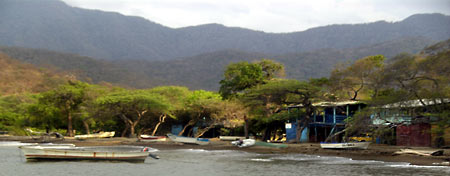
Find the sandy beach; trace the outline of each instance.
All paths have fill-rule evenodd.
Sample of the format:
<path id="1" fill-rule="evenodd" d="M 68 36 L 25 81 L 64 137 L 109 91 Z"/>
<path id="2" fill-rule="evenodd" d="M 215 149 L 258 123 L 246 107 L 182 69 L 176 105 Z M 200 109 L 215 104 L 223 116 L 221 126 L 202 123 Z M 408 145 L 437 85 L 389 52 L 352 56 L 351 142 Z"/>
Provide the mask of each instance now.
<path id="1" fill-rule="evenodd" d="M 194 145 L 175 143 L 169 140 L 162 142 L 146 142 L 140 141 L 136 138 L 122 138 L 118 137 L 112 138 L 90 139 L 84 140 L 77 140 L 73 138 L 66 137 L 64 140 L 49 138 L 46 142 L 61 143 L 72 143 L 78 146 L 99 146 L 122 145 L 130 145 L 149 146 L 160 150 L 183 149 L 194 149 L 217 150 L 237 150 L 258 153 L 278 153 L 287 154 L 291 153 L 328 156 L 334 156 L 347 157 L 356 160 L 373 160 L 391 162 L 403 162 L 410 163 L 414 165 L 445 166 L 450 166 L 450 149 L 440 149 L 424 147 L 415 147 L 395 146 L 379 144 L 371 144 L 367 150 L 336 150 L 322 149 L 318 143 L 287 144 L 288 148 L 276 148 L 256 146 L 245 148 L 241 148 L 231 145 L 229 141 L 221 141 L 217 138 L 211 139 L 211 144 L 207 145 Z M 443 150 L 444 154 L 441 156 L 425 156 L 410 154 L 394 154 L 395 152 L 405 148 L 420 150 Z M 0 136 L 0 141 L 18 141 L 30 143 L 35 143 L 42 142 L 42 139 L 27 137 L 29 136 Z"/>

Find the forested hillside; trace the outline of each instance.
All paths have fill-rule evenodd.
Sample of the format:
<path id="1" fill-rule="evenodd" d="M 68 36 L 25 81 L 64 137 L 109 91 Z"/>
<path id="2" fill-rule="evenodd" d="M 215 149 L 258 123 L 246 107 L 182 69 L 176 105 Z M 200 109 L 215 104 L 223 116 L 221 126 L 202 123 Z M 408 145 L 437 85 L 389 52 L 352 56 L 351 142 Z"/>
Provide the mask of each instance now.
<path id="1" fill-rule="evenodd" d="M 228 27 L 218 24 L 209 24 L 175 29 L 169 28 L 140 17 L 125 16 L 117 13 L 71 7 L 58 0 L 1 0 L 0 7 L 0 45 L 7 46 L 17 46 L 29 48 L 39 48 L 82 55 L 100 59 L 115 60 L 164 60 L 177 59 L 224 50 L 237 50 L 251 53 L 255 52 L 273 55 L 282 55 L 288 53 L 308 52 L 323 49 L 340 49 L 357 48 L 410 37 L 422 37 L 428 40 L 438 41 L 450 38 L 450 17 L 442 14 L 420 14 L 411 16 L 399 22 L 389 22 L 381 21 L 363 24 L 344 24 L 319 27 L 300 32 L 284 33 L 269 33 L 234 27 Z"/>
<path id="2" fill-rule="evenodd" d="M 357 59 L 370 55 L 382 54 L 389 58 L 401 53 L 417 53 L 424 48 L 433 42 L 422 38 L 403 38 L 405 39 L 391 41 L 369 46 L 351 49 L 324 49 L 312 52 L 296 53 L 281 55 L 270 55 L 258 53 L 252 53 L 235 50 L 226 50 L 208 53 L 182 59 L 166 61 L 115 61 L 97 60 L 92 58 L 71 54 L 60 53 L 46 50 L 31 49 L 12 47 L 0 47 L 0 51 L 5 53 L 21 61 L 35 65 L 39 67 L 48 68 L 76 75 L 78 79 L 93 83 L 108 82 L 113 84 L 127 87 L 142 88 L 146 88 L 161 85 L 177 85 L 186 86 L 193 89 L 197 89 L 218 90 L 219 82 L 222 78 L 225 66 L 234 62 L 259 60 L 263 58 L 267 58 L 275 60 L 285 65 L 287 78 L 305 80 L 310 78 L 327 77 L 337 63 L 349 63 Z"/>
<path id="3" fill-rule="evenodd" d="M 325 49 L 312 52 L 295 53 L 283 55 L 270 55 L 230 50 L 208 53 L 179 60 L 151 62 L 128 62 L 121 61 L 120 65 L 129 69 L 144 70 L 146 75 L 159 79 L 154 81 L 162 80 L 165 82 L 158 82 L 158 84 L 165 85 L 181 85 L 196 89 L 218 90 L 219 84 L 219 80 L 223 79 L 223 71 L 228 64 L 241 61 L 253 61 L 265 58 L 271 59 L 279 62 L 285 65 L 286 73 L 286 77 L 291 79 L 304 80 L 311 78 L 328 77 L 332 69 L 339 63 L 350 63 L 355 60 L 366 56 L 379 54 L 384 55 L 389 58 L 401 53 L 417 53 L 427 46 L 433 43 L 431 41 L 419 38 L 406 38 L 408 39 L 397 40 L 359 48 L 338 50 L 336 49 Z"/>
<path id="4" fill-rule="evenodd" d="M 105 60 L 98 60 L 88 57 L 81 56 L 74 54 L 61 53 L 42 49 L 31 49 L 15 47 L 0 47 L 0 51 L 15 59 L 34 65 L 37 67 L 55 70 L 59 72 L 65 72 L 76 76 L 80 80 L 92 83 L 108 82 L 125 87 L 134 87 L 141 88 L 150 86 L 150 78 L 143 74 L 138 70 L 128 69 Z"/>
<path id="5" fill-rule="evenodd" d="M 48 70 L 43 69 L 39 69 L 34 66 L 30 64 L 25 64 L 11 58 L 4 54 L 0 52 L 0 96 L 6 95 L 26 93 L 26 92 L 33 93 L 46 91 L 62 83 L 64 80 L 63 76 L 58 75 Z"/>

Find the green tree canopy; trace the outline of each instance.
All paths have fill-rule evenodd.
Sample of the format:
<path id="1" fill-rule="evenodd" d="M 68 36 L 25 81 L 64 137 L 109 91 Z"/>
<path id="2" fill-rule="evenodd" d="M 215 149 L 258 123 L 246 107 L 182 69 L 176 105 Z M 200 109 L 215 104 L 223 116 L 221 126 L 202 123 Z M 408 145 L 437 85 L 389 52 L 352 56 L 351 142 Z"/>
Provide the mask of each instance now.
<path id="1" fill-rule="evenodd" d="M 55 115 L 59 113 L 67 119 L 67 134 L 72 137 L 74 136 L 73 129 L 73 121 L 74 113 L 79 112 L 80 108 L 87 98 L 85 92 L 89 84 L 77 81 L 69 81 L 68 83 L 60 86 L 53 90 L 42 93 L 42 95 L 39 99 L 38 104 L 36 108 L 47 113 Z"/>
<path id="2" fill-rule="evenodd" d="M 123 121 L 125 123 L 126 127 L 122 135 L 124 135 L 129 128 L 130 131 L 130 136 L 136 136 L 135 129 L 140 122 L 146 113 L 152 111 L 158 111 L 162 114 L 166 114 L 170 112 L 171 107 L 169 102 L 166 97 L 156 93 L 146 90 L 121 90 L 123 91 L 114 92 L 101 97 L 96 100 L 99 105 L 103 107 L 104 110 L 109 110 L 110 114 L 119 116 Z"/>
<path id="3" fill-rule="evenodd" d="M 250 88 L 260 84 L 263 84 L 272 79 L 276 76 L 280 76 L 284 75 L 284 67 L 282 64 L 266 59 L 257 62 L 251 63 L 244 61 L 228 65 L 224 73 L 224 79 L 220 81 L 221 86 L 219 91 L 221 95 L 225 98 L 229 98 L 234 95 L 248 88 Z"/>
<path id="4" fill-rule="evenodd" d="M 251 109 L 256 118 L 259 118 L 258 121 L 263 122 L 269 127 L 269 124 L 274 120 L 279 120 L 273 117 L 278 112 L 279 112 L 288 105 L 296 105 L 301 104 L 306 110 L 306 116 L 302 119 L 298 119 L 298 130 L 302 130 L 310 122 L 310 118 L 313 110 L 312 102 L 320 98 L 321 96 L 321 89 L 307 82 L 302 82 L 295 80 L 274 80 L 276 81 L 271 81 L 266 84 L 249 89 L 247 89 L 241 100 L 246 103 Z M 264 139 L 268 139 L 268 131 L 270 128 L 266 128 Z"/>
<path id="5" fill-rule="evenodd" d="M 380 75 L 383 71 L 384 62 L 385 58 L 381 55 L 376 55 L 374 56 L 370 56 L 360 59 L 356 61 L 350 66 L 343 68 L 339 68 L 342 66 L 339 66 L 333 70 L 330 77 L 331 85 L 334 86 L 334 91 L 343 93 L 348 95 L 348 99 L 355 100 L 357 99 L 360 92 L 366 90 L 374 90 L 374 94 L 377 94 L 379 88 L 377 87 L 382 80 L 382 76 Z"/>

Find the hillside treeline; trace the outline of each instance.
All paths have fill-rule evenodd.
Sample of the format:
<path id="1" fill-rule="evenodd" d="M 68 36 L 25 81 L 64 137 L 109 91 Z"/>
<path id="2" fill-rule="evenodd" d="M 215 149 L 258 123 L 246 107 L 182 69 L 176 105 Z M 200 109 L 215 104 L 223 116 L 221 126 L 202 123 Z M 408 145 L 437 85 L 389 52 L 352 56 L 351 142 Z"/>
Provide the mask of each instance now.
<path id="1" fill-rule="evenodd" d="M 308 125 L 316 108 L 312 104 L 322 101 L 363 100 L 370 108 L 347 121 L 348 135 L 361 132 L 361 128 L 367 130 L 370 125 L 367 119 L 381 105 L 410 100 L 431 100 L 437 102 L 446 102 L 450 97 L 450 50 L 441 48 L 448 47 L 449 40 L 426 49 L 422 54 L 416 55 L 402 54 L 388 60 L 382 55 L 367 56 L 347 65 L 337 65 L 329 77 L 301 81 L 284 78 L 284 65 L 275 61 L 264 59 L 252 62 L 244 61 L 229 64 L 225 69 L 223 78 L 220 82 L 220 91 L 191 90 L 181 86 L 165 86 L 148 89 L 130 89 L 108 85 L 90 84 L 69 78 L 45 91 L 28 91 L 9 93 L 1 92 L 0 103 L 0 130 L 8 131 L 12 134 L 25 134 L 25 128 L 44 131 L 57 131 L 69 136 L 100 131 L 115 131 L 122 136 L 136 136 L 140 134 L 164 135 L 169 132 L 173 124 L 181 124 L 183 128 L 179 135 L 194 136 L 209 136 L 213 130 L 221 135 L 255 135 L 267 140 L 281 130 L 287 120 L 297 120 L 300 132 Z M 419 116 L 433 116 L 437 118 L 434 122 L 442 130 L 450 127 L 449 103 L 440 103 L 422 112 L 415 112 Z M 304 106 L 299 112 L 291 113 L 285 111 L 286 107 L 294 104 Z M 19 81 L 19 77 L 8 82 Z"/>

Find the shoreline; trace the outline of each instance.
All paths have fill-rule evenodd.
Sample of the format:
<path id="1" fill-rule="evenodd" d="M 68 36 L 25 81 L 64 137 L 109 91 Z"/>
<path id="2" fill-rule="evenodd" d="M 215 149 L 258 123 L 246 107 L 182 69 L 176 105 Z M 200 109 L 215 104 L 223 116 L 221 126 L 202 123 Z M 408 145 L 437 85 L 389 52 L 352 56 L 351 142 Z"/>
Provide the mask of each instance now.
<path id="1" fill-rule="evenodd" d="M 102 138 L 81 140 L 77 140 L 72 138 L 67 137 L 63 140 L 61 140 L 52 138 L 46 141 L 54 143 L 71 143 L 77 146 L 101 146 L 124 145 L 128 145 L 149 146 L 161 150 L 186 149 L 222 150 L 233 150 L 265 154 L 301 154 L 325 156 L 333 156 L 350 158 L 354 160 L 373 160 L 387 162 L 397 162 L 410 163 L 411 165 L 428 166 L 450 166 L 450 149 L 439 149 L 444 151 L 443 156 L 424 156 L 408 154 L 395 155 L 394 152 L 407 148 L 411 149 L 428 150 L 436 150 L 438 149 L 428 147 L 415 147 L 395 146 L 380 144 L 371 144 L 367 150 L 338 150 L 322 149 L 318 143 L 311 143 L 289 144 L 287 148 L 275 148 L 256 146 L 245 148 L 240 148 L 230 144 L 231 141 L 221 141 L 217 138 L 211 139 L 211 144 L 207 145 L 195 145 L 174 143 L 168 139 L 168 141 L 154 142 L 149 142 L 137 141 L 137 138 L 122 138 L 118 137 L 114 138 Z M 0 141 L 17 141 L 31 143 L 38 143 L 43 141 L 38 139 L 34 139 L 28 136 L 0 136 Z"/>

